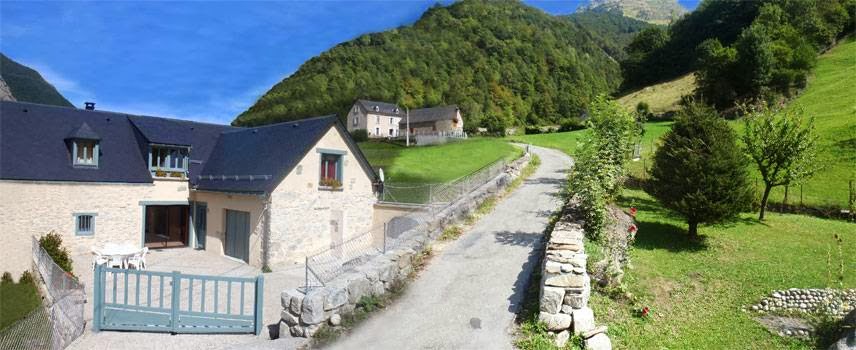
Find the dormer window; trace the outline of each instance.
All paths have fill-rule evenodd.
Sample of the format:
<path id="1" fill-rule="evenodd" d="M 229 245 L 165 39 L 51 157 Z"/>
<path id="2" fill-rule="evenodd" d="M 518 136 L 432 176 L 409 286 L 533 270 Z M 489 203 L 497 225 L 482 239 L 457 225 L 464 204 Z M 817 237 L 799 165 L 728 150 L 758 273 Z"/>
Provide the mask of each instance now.
<path id="1" fill-rule="evenodd" d="M 158 145 L 151 145 L 149 155 L 149 166 L 153 177 L 164 178 L 186 178 L 190 162 L 189 157 L 189 148 L 180 146 Z"/>
<path id="2" fill-rule="evenodd" d="M 398 114 L 400 110 L 398 109 L 400 108 L 395 108 L 394 111 L 395 114 Z"/>
<path id="3" fill-rule="evenodd" d="M 100 150 L 100 137 L 87 123 L 83 123 L 71 132 L 66 139 L 70 147 L 72 164 L 74 167 L 87 168 L 97 168 L 99 164 Z"/>
<path id="4" fill-rule="evenodd" d="M 356 106 L 354 106 L 353 111 L 354 114 L 357 114 L 359 112 L 359 108 Z"/>
<path id="5" fill-rule="evenodd" d="M 73 140 L 73 166 L 85 166 L 98 167 L 98 160 L 99 146 L 97 140 Z"/>
<path id="6" fill-rule="evenodd" d="M 377 112 L 379 111 L 379 106 L 375 105 L 373 108 L 374 111 Z"/>

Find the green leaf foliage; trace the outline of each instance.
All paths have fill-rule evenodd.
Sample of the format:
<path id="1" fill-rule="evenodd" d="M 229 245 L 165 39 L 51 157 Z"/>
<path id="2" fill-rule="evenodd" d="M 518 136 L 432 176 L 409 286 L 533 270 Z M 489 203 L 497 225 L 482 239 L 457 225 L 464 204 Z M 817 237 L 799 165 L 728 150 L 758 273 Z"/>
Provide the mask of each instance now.
<path id="1" fill-rule="evenodd" d="M 465 124 L 470 131 L 479 126 L 559 124 L 564 119 L 579 116 L 596 95 L 611 92 L 620 82 L 619 66 L 601 47 L 602 43 L 594 38 L 576 22 L 563 17 L 556 17 L 514 1 L 465 0 L 446 6 L 433 6 L 414 24 L 379 33 L 366 34 L 336 46 L 303 64 L 295 73 L 277 84 L 232 123 L 238 125 L 258 125 L 332 113 L 344 115 L 356 98 L 363 98 L 394 102 L 413 108 L 457 103 L 467 120 Z"/>
<path id="2" fill-rule="evenodd" d="M 662 138 L 662 145 L 656 150 L 649 186 L 651 193 L 662 205 L 685 219 L 689 225 L 690 236 L 696 236 L 698 224 L 714 224 L 736 218 L 739 213 L 750 205 L 752 197 L 747 175 L 747 160 L 737 144 L 737 138 L 733 130 L 712 108 L 692 101 L 678 116 L 671 130 Z"/>
<path id="3" fill-rule="evenodd" d="M 57 265 L 65 271 L 71 273 L 73 269 L 72 260 L 69 252 L 67 248 L 62 245 L 62 235 L 52 231 L 47 234 L 39 238 L 39 245 L 44 249 Z"/>
<path id="4" fill-rule="evenodd" d="M 804 113 L 801 108 L 795 108 L 779 111 L 763 107 L 749 112 L 748 116 L 744 120 L 745 127 L 742 139 L 747 152 L 754 161 L 765 184 L 765 188 L 762 198 L 759 219 L 763 220 L 765 209 L 770 192 L 773 187 L 794 184 L 811 177 L 815 172 L 819 171 L 822 163 L 818 158 L 818 136 L 815 130 L 813 118 L 804 123 L 803 117 Z"/>
<path id="5" fill-rule="evenodd" d="M 625 165 L 632 151 L 633 143 L 639 136 L 639 130 L 634 117 L 615 101 L 609 100 L 604 96 L 599 96 L 591 103 L 589 125 L 584 139 L 577 147 L 575 164 L 570 177 L 570 190 L 578 200 L 584 216 L 586 233 L 593 239 L 600 239 L 607 224 L 607 204 L 619 194 L 625 173 Z"/>

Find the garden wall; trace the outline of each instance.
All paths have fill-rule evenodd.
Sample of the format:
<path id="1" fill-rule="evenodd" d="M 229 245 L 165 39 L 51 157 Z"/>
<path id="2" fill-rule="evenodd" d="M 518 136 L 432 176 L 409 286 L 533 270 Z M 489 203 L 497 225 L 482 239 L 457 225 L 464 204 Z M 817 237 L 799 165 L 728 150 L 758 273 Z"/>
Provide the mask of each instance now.
<path id="1" fill-rule="evenodd" d="M 324 326 L 338 326 L 341 321 L 341 315 L 353 312 L 362 298 L 383 295 L 408 278 L 414 271 L 414 265 L 429 243 L 440 235 L 444 227 L 464 218 L 476 209 L 480 203 L 489 197 L 496 195 L 520 175 L 521 171 L 529 162 L 531 155 L 527 154 L 510 164 L 505 171 L 470 193 L 466 194 L 450 205 L 438 211 L 427 225 L 428 229 L 421 226 L 402 233 L 398 241 L 397 248 L 372 257 L 368 260 L 351 268 L 327 283 L 322 287 L 312 288 L 305 293 L 300 289 L 287 289 L 281 293 L 282 309 L 279 336 L 310 337 Z"/>
<path id="2" fill-rule="evenodd" d="M 586 348 L 595 349 L 611 349 L 611 342 L 606 333 L 606 326 L 596 327 L 593 312 L 587 305 L 591 291 L 591 279 L 586 271 L 587 259 L 584 248 L 584 232 L 581 221 L 574 221 L 572 217 L 566 214 L 556 223 L 548 241 L 542 265 L 542 278 L 540 282 L 539 307 L 539 321 L 543 322 L 554 336 L 557 347 L 564 347 L 572 334 L 580 335 L 585 341 Z"/>

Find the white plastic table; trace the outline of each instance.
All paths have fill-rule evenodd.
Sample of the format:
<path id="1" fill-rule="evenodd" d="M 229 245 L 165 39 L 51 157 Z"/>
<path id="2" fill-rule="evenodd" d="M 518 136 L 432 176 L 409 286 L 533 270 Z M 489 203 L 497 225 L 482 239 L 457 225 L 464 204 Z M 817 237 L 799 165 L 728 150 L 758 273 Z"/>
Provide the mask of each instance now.
<path id="1" fill-rule="evenodd" d="M 104 256 L 110 257 L 110 260 L 115 260 L 122 261 L 124 265 L 127 259 L 140 252 L 140 249 L 126 244 L 116 245 L 118 244 L 107 244 L 101 250 L 101 254 Z"/>

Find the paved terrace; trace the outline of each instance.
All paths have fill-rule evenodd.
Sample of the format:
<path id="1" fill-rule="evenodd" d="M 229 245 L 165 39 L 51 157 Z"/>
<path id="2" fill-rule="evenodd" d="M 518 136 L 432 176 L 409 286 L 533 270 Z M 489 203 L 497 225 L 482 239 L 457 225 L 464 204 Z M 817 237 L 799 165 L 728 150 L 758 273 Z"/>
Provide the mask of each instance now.
<path id="1" fill-rule="evenodd" d="M 68 349 L 155 349 L 159 350 L 180 348 L 185 349 L 219 349 L 232 347 L 239 348 L 253 347 L 275 343 L 281 348 L 285 347 L 292 348 L 293 338 L 270 342 L 268 328 L 263 331 L 261 336 L 247 335 L 172 335 L 164 333 L 156 333 L 105 331 L 97 333 L 92 332 L 93 305 L 91 299 L 93 295 L 93 273 L 91 269 L 92 256 L 88 255 L 79 255 L 74 257 L 74 267 L 85 286 L 88 302 L 85 308 L 86 332 L 72 344 Z M 240 261 L 210 253 L 189 248 L 173 248 L 167 249 L 150 250 L 147 257 L 148 269 L 152 271 L 179 271 L 186 274 L 198 274 L 237 277 L 254 277 L 261 273 L 260 269 L 248 265 Z M 304 269 L 302 265 L 294 265 L 289 267 L 282 267 L 271 273 L 264 274 L 264 321 L 266 326 L 277 325 L 280 318 L 280 291 L 304 285 Z M 194 296 L 194 307 L 198 309 L 201 290 L 195 283 Z M 153 292 L 152 305 L 159 304 L 159 294 Z M 187 301 L 187 287 L 182 285 L 182 300 Z M 247 312 L 252 312 L 251 305 L 252 296 L 248 295 L 248 305 Z M 164 300 L 169 300 L 171 296 L 168 288 L 164 295 Z M 124 284 L 120 277 L 118 287 L 120 294 Z M 208 282 L 208 294 L 214 288 Z M 128 288 L 134 290 L 133 278 Z M 112 286 L 109 274 L 107 285 Z M 128 303 L 134 303 L 132 295 Z M 112 297 L 108 291 L 108 301 Z"/>

